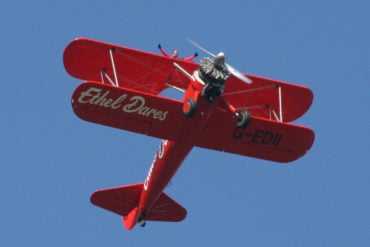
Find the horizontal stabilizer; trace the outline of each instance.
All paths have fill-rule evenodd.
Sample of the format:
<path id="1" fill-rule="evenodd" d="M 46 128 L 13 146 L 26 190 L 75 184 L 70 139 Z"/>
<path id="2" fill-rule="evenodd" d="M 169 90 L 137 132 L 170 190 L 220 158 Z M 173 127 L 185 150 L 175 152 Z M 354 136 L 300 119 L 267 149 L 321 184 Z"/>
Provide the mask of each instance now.
<path id="1" fill-rule="evenodd" d="M 134 208 L 138 206 L 140 198 L 141 191 L 144 184 L 135 184 L 133 185 L 123 186 L 119 187 L 104 189 L 96 191 L 92 194 L 90 199 L 93 204 L 122 216 L 128 215 Z"/>
<path id="2" fill-rule="evenodd" d="M 161 195 L 155 203 L 153 207 L 152 207 L 147 215 L 146 220 L 157 221 L 169 221 L 176 222 L 181 221 L 185 218 L 187 213 L 185 208 L 184 208 L 179 204 L 163 192 Z"/>
<path id="3" fill-rule="evenodd" d="M 95 205 L 115 213 L 119 215 L 123 216 L 123 222 L 127 230 L 132 229 L 137 222 L 139 215 L 139 210 L 138 208 L 143 184 L 135 184 L 133 185 L 123 186 L 95 191 L 91 196 L 91 202 Z M 145 220 L 154 221 L 165 221 L 176 222 L 181 221 L 185 218 L 187 213 L 185 209 L 179 204 L 164 193 L 162 193 L 146 215 Z"/>

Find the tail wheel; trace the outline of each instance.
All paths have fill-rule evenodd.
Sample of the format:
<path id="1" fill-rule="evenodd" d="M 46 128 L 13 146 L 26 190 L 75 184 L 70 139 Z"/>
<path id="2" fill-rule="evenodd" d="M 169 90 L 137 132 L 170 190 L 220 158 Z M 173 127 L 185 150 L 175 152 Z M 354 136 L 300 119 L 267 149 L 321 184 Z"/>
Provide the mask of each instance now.
<path id="1" fill-rule="evenodd" d="M 142 220 L 138 222 L 141 227 L 145 227 L 146 223 L 146 221 L 144 220 Z"/>
<path id="2" fill-rule="evenodd" d="M 143 227 L 147 224 L 146 223 L 145 217 L 146 219 L 146 214 L 145 213 L 143 214 L 139 217 L 137 221 L 141 227 Z"/>
<path id="3" fill-rule="evenodd" d="M 240 128 L 244 129 L 249 125 L 251 118 L 251 113 L 247 110 L 243 110 L 238 113 L 236 121 L 237 121 L 237 126 Z"/>
<path id="4" fill-rule="evenodd" d="M 197 103 L 194 99 L 190 98 L 189 98 L 184 102 L 183 107 L 183 112 L 186 117 L 189 117 L 193 116 L 196 110 L 197 106 Z"/>

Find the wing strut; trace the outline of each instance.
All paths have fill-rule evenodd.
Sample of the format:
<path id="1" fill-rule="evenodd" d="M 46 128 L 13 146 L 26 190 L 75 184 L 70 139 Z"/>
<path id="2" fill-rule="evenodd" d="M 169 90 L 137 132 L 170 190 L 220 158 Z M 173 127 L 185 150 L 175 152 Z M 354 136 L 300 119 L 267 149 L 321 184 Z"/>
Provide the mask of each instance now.
<path id="1" fill-rule="evenodd" d="M 175 61 L 173 64 L 175 68 L 176 68 L 188 78 L 191 80 L 195 80 L 193 76 L 189 73 L 182 67 L 177 63 Z M 185 89 L 178 87 L 168 83 L 165 83 L 165 85 L 169 87 L 174 89 L 183 93 L 185 93 Z"/>
<path id="2" fill-rule="evenodd" d="M 282 102 L 282 89 L 280 85 L 277 86 L 278 88 L 279 104 L 279 111 L 280 119 L 279 117 L 280 122 L 283 122 L 283 117 Z"/>
<path id="3" fill-rule="evenodd" d="M 194 80 L 194 77 L 189 73 L 182 67 L 177 63 L 175 61 L 173 64 L 175 68 L 176 68 L 181 72 L 187 77 L 191 80 Z"/>
<path id="4" fill-rule="evenodd" d="M 107 70 L 106 68 L 102 68 L 100 71 L 101 82 L 104 84 L 105 79 L 108 80 L 108 81 L 112 86 L 119 87 L 119 83 L 116 68 L 113 53 L 114 52 L 114 48 L 112 48 L 109 50 L 109 54 L 112 68 L 113 71 L 114 81 L 112 79 L 108 74 L 106 70 Z"/>
<path id="5" fill-rule="evenodd" d="M 277 89 L 278 105 L 279 106 L 278 113 L 272 106 L 268 105 L 263 105 L 249 106 L 245 108 L 249 109 L 258 108 L 262 108 L 266 107 L 269 109 L 270 113 L 270 120 L 274 117 L 276 121 L 281 122 L 283 122 L 283 114 L 282 89 L 281 85 L 277 84 L 273 85 L 272 85 L 255 88 L 240 91 L 227 93 L 224 93 L 223 96 L 227 96 L 236 94 L 247 93 L 266 90 L 275 88 Z"/>
<path id="6" fill-rule="evenodd" d="M 172 88 L 182 93 L 185 93 L 185 89 L 183 89 L 181 88 L 168 83 L 166 83 L 164 84 L 170 88 Z"/>
<path id="7" fill-rule="evenodd" d="M 115 86 L 119 87 L 117 86 L 119 86 L 117 74 L 116 70 L 115 65 L 113 54 L 114 49 L 110 49 L 109 51 L 110 53 L 110 57 L 113 71 L 115 80 Z"/>
<path id="8" fill-rule="evenodd" d="M 110 77 L 106 71 L 106 69 L 102 69 L 101 72 L 101 81 L 104 85 L 104 77 L 108 80 L 110 84 L 117 87 L 119 86 L 118 83 L 114 82 Z"/>

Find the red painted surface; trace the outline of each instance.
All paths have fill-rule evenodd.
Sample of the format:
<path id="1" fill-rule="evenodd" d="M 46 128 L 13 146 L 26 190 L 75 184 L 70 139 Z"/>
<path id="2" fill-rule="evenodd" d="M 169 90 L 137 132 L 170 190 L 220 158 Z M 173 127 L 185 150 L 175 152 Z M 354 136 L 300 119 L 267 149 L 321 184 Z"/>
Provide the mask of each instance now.
<path id="1" fill-rule="evenodd" d="M 162 191 L 166 187 L 190 151 L 195 146 L 280 162 L 290 162 L 303 156 L 312 146 L 314 139 L 314 132 L 309 128 L 288 123 L 304 114 L 311 105 L 313 94 L 308 88 L 284 82 L 248 75 L 253 80 L 252 84 L 248 85 L 233 77 L 227 81 L 225 91 L 210 104 L 201 93 L 203 86 L 200 82 L 186 77 L 173 66 L 174 61 L 191 74 L 197 69 L 198 64 L 169 58 L 133 49 L 86 39 L 77 39 L 68 45 L 64 54 L 64 65 L 70 75 L 87 81 L 77 87 L 72 97 L 72 107 L 77 116 L 84 120 L 117 128 L 163 139 L 156 153 L 144 183 L 100 190 L 93 193 L 91 197 L 92 203 L 122 216 L 126 229 L 132 229 L 136 223 L 145 220 L 168 221 L 182 221 L 186 216 L 186 210 Z M 157 95 L 167 87 L 167 83 L 186 90 L 182 101 Z M 248 108 L 252 115 L 249 126 L 244 129 L 237 128 L 235 117 L 238 109 Z M 271 108 L 277 109 L 282 105 L 283 121 L 277 121 L 271 118 Z M 185 101 L 190 98 L 197 103 L 196 112 L 190 117 L 184 114 L 190 107 Z M 117 85 L 112 85 L 102 78 L 102 71 L 112 78 L 118 77 Z M 116 74 L 114 72 L 111 53 L 113 56 Z M 279 101 L 279 87 L 281 91 L 281 101 Z M 262 105 L 267 107 L 253 107 Z"/>

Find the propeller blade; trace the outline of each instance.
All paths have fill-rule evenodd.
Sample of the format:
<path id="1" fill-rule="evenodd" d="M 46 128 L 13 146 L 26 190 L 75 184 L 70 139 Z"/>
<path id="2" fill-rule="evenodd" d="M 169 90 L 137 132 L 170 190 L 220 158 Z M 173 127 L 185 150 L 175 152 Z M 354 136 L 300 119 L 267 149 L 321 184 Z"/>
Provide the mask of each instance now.
<path id="1" fill-rule="evenodd" d="M 252 84 L 252 80 L 244 75 L 240 72 L 234 68 L 230 65 L 226 63 L 225 64 L 232 75 L 233 75 L 244 82 L 248 84 Z M 206 49 L 196 42 L 188 38 L 188 42 L 192 44 L 194 46 L 201 50 L 215 59 L 218 59 L 218 55 L 216 55 L 212 53 Z M 225 57 L 223 53 L 222 54 L 223 58 Z"/>
<path id="2" fill-rule="evenodd" d="M 226 62 L 225 64 L 230 72 L 232 74 L 239 79 L 248 84 L 251 84 L 252 82 L 252 80 L 237 70 L 228 64 Z"/>
<path id="3" fill-rule="evenodd" d="M 187 39 L 190 44 L 191 42 L 191 44 L 204 52 L 214 58 L 215 56 L 216 58 L 216 55 L 207 50 L 201 46 L 201 45 L 190 39 Z"/>

